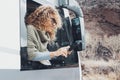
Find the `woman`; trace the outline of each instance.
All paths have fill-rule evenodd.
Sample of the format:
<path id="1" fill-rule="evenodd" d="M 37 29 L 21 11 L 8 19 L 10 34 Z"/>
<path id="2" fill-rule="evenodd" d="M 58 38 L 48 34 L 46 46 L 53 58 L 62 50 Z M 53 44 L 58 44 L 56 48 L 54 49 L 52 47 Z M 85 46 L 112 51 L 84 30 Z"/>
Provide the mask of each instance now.
<path id="1" fill-rule="evenodd" d="M 61 19 L 59 15 L 59 14 L 56 9 L 50 6 L 43 5 L 39 7 L 33 12 L 28 16 L 25 17 L 25 21 L 27 28 L 27 35 L 28 43 L 27 47 L 28 55 L 28 59 L 32 61 L 41 61 L 39 62 L 45 65 L 51 65 L 50 61 L 48 60 L 52 60 L 50 59 L 60 56 L 68 57 L 66 56 L 72 52 L 69 52 L 68 50 L 69 46 L 65 47 L 63 47 L 57 50 L 52 52 L 48 51 L 47 46 L 48 43 L 55 40 L 56 37 L 55 37 L 57 29 L 61 28 L 62 24 Z"/>

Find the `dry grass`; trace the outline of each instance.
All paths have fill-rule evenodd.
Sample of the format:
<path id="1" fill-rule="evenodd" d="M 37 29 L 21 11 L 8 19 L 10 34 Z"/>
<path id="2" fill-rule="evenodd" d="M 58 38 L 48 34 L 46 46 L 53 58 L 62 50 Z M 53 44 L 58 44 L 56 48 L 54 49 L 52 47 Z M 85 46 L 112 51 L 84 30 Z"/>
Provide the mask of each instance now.
<path id="1" fill-rule="evenodd" d="M 82 61 L 82 68 L 83 80 L 120 80 L 120 73 L 119 75 L 120 71 L 120 65 L 119 61 L 114 61 L 112 60 L 108 62 L 106 62 L 102 60 L 98 61 L 90 60 L 91 61 L 85 60 L 87 61 Z"/>
<path id="2" fill-rule="evenodd" d="M 105 75 L 105 76 L 97 74 L 94 74 L 83 77 L 83 80 L 117 80 L 116 75 L 112 73 L 108 74 L 110 75 Z"/>
<path id="3" fill-rule="evenodd" d="M 120 34 L 117 36 L 112 36 L 108 38 L 105 36 L 104 41 L 104 45 L 106 46 L 111 50 L 114 55 L 114 59 L 118 59 L 119 61 L 120 57 Z"/>
<path id="4" fill-rule="evenodd" d="M 85 50 L 80 52 L 81 56 L 81 58 L 82 60 L 87 59 L 94 59 L 95 57 L 94 56 L 96 52 L 96 48 L 98 47 L 98 42 L 102 42 L 100 43 L 111 51 L 113 55 L 113 59 L 115 60 L 119 60 L 120 58 L 120 34 L 116 36 L 106 37 L 108 36 L 104 36 L 100 37 L 102 36 L 97 36 L 97 37 L 94 35 L 92 35 L 86 32 L 86 49 Z"/>
<path id="5" fill-rule="evenodd" d="M 108 36 L 98 36 L 96 37 L 88 33 L 86 33 L 86 48 L 85 50 L 80 52 L 80 55 L 82 67 L 83 80 L 120 80 L 120 33 L 119 35 L 107 37 Z M 103 46 L 107 47 L 112 53 L 113 55 L 111 59 L 108 60 L 110 61 L 105 61 L 102 59 L 98 59 L 96 60 L 95 56 L 96 52 L 96 49 L 98 45 L 98 42 L 101 42 Z"/>

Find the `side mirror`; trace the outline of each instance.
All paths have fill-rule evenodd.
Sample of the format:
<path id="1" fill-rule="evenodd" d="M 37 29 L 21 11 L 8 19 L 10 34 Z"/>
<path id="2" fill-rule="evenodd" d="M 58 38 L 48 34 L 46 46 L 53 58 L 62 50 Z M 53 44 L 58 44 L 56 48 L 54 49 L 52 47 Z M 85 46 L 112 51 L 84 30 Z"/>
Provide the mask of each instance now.
<path id="1" fill-rule="evenodd" d="M 85 40 L 84 36 L 85 38 L 84 31 L 84 23 L 83 18 L 79 17 L 80 18 L 75 18 L 71 20 L 72 24 L 72 31 L 73 43 L 70 48 L 70 49 L 68 50 L 73 49 L 76 51 L 81 51 L 85 49 Z"/>

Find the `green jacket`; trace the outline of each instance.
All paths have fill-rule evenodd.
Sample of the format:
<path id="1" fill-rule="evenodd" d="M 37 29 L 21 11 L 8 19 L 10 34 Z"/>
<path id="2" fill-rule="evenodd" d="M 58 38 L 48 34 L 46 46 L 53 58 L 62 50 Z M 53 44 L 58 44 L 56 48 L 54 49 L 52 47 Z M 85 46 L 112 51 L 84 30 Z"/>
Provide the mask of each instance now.
<path id="1" fill-rule="evenodd" d="M 27 47 L 28 55 L 28 59 L 31 60 L 35 57 L 35 53 L 33 52 L 41 52 L 48 51 L 47 46 L 48 42 L 50 41 L 50 37 L 49 34 L 44 31 L 37 30 L 33 25 L 27 25 Z"/>

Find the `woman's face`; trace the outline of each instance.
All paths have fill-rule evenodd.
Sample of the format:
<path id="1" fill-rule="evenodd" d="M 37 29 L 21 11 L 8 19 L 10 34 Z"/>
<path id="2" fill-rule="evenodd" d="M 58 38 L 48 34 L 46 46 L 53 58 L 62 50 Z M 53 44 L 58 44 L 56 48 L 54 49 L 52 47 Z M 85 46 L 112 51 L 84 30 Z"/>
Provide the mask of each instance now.
<path id="1" fill-rule="evenodd" d="M 45 23 L 48 25 L 46 29 L 47 32 L 52 32 L 57 30 L 57 22 L 55 17 L 54 16 L 50 16 L 52 17 L 49 17 L 48 21 Z"/>

